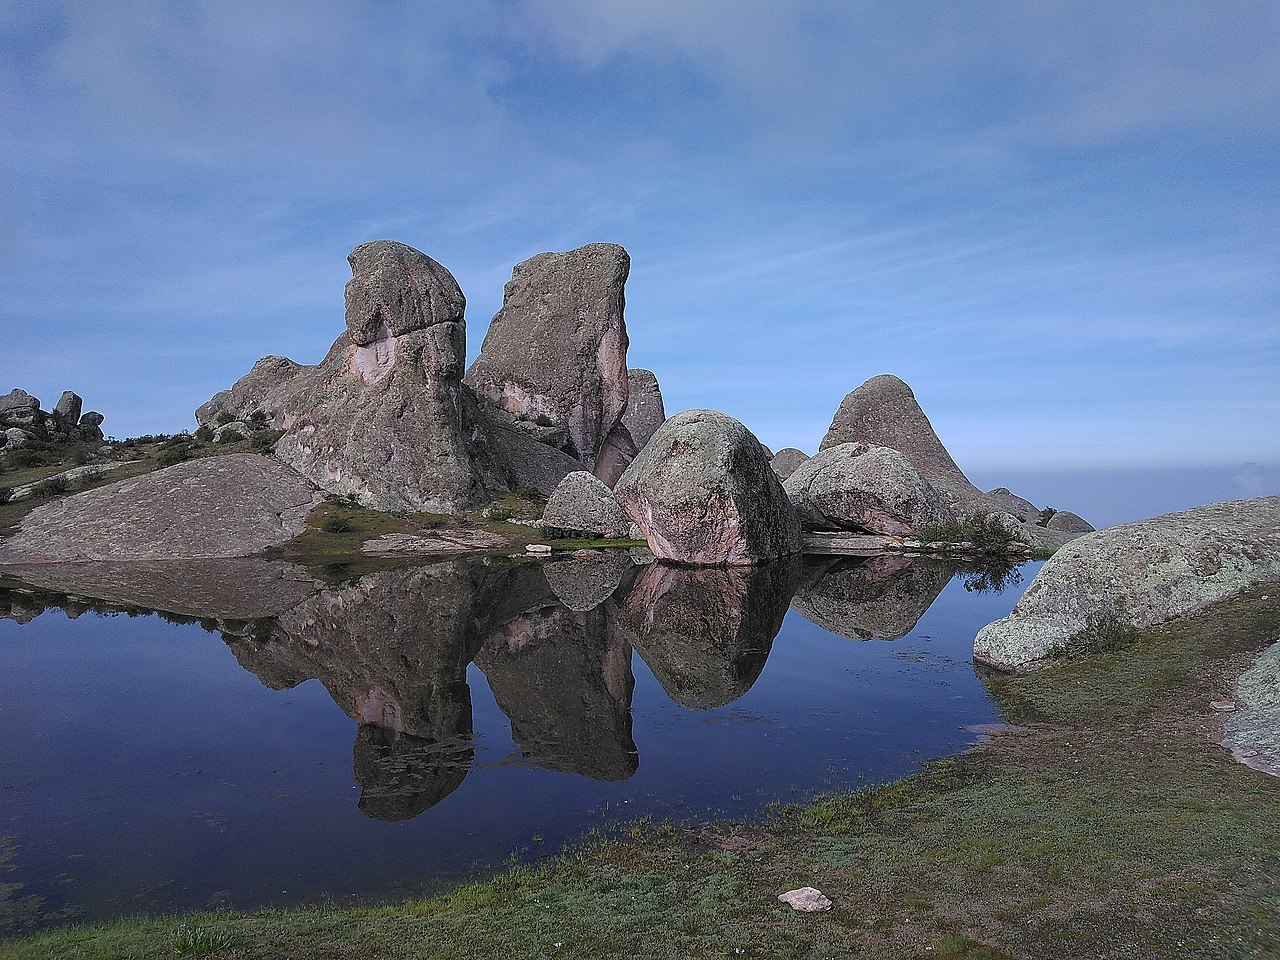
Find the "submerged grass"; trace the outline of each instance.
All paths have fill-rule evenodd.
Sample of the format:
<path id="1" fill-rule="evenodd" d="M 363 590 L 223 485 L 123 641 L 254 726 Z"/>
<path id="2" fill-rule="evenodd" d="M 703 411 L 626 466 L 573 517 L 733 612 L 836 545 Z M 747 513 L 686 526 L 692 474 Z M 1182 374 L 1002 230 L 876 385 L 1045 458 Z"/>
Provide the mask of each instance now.
<path id="1" fill-rule="evenodd" d="M 1276 638 L 1280 607 L 1273 584 L 1269 601 L 1257 590 L 1199 618 L 1143 634 L 1121 649 L 1081 656 L 1046 673 L 1014 677 L 983 675 L 1007 720 L 1020 726 L 964 756 L 927 763 L 920 774 L 882 786 L 779 809 L 766 823 L 694 825 L 642 824 L 613 839 L 597 840 L 544 866 L 514 868 L 500 877 L 427 900 L 356 910 L 321 909 L 128 920 L 97 927 L 67 929 L 0 946 L 5 958 L 157 958 L 174 956 L 180 941 L 226 958 L 718 957 L 1029 958 L 1267 957 L 1280 955 L 1280 781 L 1235 764 L 1215 742 L 1219 723 L 1207 703 L 1223 696 L 1252 653 Z M 798 915 L 776 900 L 777 893 L 803 885 L 817 886 L 836 903 L 829 914 Z"/>

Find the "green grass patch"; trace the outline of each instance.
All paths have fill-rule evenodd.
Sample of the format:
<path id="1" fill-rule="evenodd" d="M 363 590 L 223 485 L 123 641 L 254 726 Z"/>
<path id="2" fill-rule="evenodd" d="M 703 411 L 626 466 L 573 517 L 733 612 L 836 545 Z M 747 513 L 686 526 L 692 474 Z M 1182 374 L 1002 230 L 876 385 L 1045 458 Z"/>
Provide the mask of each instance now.
<path id="1" fill-rule="evenodd" d="M 994 515 L 973 514 L 956 520 L 938 524 L 929 524 L 916 531 L 915 538 L 923 543 L 938 542 L 949 544 L 970 543 L 975 552 L 1005 555 L 1011 545 L 1026 546 L 1026 541 L 1021 535 L 1009 529 Z"/>

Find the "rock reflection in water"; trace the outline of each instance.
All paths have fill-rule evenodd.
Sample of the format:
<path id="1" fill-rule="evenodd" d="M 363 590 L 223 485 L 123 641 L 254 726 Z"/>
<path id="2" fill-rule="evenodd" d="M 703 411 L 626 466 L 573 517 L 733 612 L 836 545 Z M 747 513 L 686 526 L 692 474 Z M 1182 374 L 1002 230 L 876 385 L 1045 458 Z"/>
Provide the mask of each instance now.
<path id="1" fill-rule="evenodd" d="M 844 558 L 821 561 L 807 571 L 804 582 L 792 601 L 792 606 L 810 621 L 828 631 L 852 639 L 898 639 L 910 632 L 936 599 L 951 578 L 951 568 L 935 562 L 908 559 L 901 556 L 881 556 L 870 558 Z"/>
<path id="2" fill-rule="evenodd" d="M 798 575 L 799 563 L 793 560 L 749 567 L 701 568 L 654 563 L 647 566 L 618 609 L 613 628 L 636 649 L 668 695 L 683 706 L 705 710 L 723 706 L 743 696 L 760 675 L 787 610 Z"/>

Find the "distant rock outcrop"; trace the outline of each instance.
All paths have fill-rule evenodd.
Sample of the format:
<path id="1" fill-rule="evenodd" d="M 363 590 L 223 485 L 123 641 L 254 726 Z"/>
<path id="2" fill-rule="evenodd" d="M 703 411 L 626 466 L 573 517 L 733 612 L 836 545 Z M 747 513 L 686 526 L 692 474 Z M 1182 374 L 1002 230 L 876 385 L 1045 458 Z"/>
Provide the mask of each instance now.
<path id="1" fill-rule="evenodd" d="M 105 419 L 102 414 L 91 411 L 82 414 L 83 401 L 76 393 L 67 390 L 62 394 L 53 412 L 42 411 L 39 399 L 16 387 L 9 394 L 0 396 L 0 449 L 14 450 L 36 441 L 101 443 L 104 437 L 100 428 Z"/>
<path id="2" fill-rule="evenodd" d="M 592 244 L 568 252 L 539 254 L 517 265 L 505 289 L 503 305 L 490 324 L 479 355 L 465 375 L 465 383 L 486 402 L 534 426 L 563 431 L 563 450 L 611 485 L 637 446 L 621 420 L 630 399 L 626 355 L 628 342 L 624 319 L 624 287 L 631 261 L 624 248 L 614 244 Z"/>
<path id="3" fill-rule="evenodd" d="M 776 559 L 800 551 L 800 527 L 794 511 L 759 442 L 743 424 L 721 412 L 691 409 L 668 419 L 618 481 L 613 493 L 632 521 L 641 529 L 656 557 L 686 564 L 709 565 L 749 564 Z"/>
<path id="4" fill-rule="evenodd" d="M 262 410 L 284 434 L 275 446 L 276 455 L 329 493 L 354 496 L 364 505 L 384 510 L 405 509 L 457 512 L 484 501 L 486 488 L 507 485 L 487 445 L 473 443 L 480 430 L 474 404 L 460 384 L 465 352 L 464 297 L 452 275 L 428 256 L 404 244 L 383 240 L 359 245 L 348 257 L 354 275 L 346 288 L 346 330 L 319 365 L 307 368 L 280 357 L 263 358 L 238 384 L 201 407 L 196 416 L 204 424 L 224 414 L 241 419 L 252 409 Z"/>
<path id="5" fill-rule="evenodd" d="M 666 419 L 663 397 L 656 375 L 647 369 L 628 369 L 628 403 L 621 420 L 629 433 L 638 451 L 645 447 L 653 435 Z"/>
<path id="6" fill-rule="evenodd" d="M 1188 615 L 1258 582 L 1280 578 L 1280 496 L 1209 505 L 1088 534 L 1067 544 L 1047 561 L 1008 617 L 984 627 L 975 638 L 974 655 L 976 661 L 1004 670 L 1037 669 L 1058 653 L 1070 653 L 1076 644 L 1088 644 L 1093 635 L 1115 629 L 1144 628 Z"/>
<path id="7" fill-rule="evenodd" d="M 823 449 L 797 467 L 783 486 L 804 528 L 821 530 L 856 530 L 895 536 L 906 536 L 928 524 L 939 523 L 951 518 L 951 512 L 940 495 L 903 454 L 893 449 L 862 443 L 845 443 Z"/>
<path id="8" fill-rule="evenodd" d="M 1046 524 L 1047 529 L 1076 536 L 1095 531 L 1095 528 L 1082 518 L 1075 514 L 1068 511 L 1055 511 Z"/>
<path id="9" fill-rule="evenodd" d="M 944 447 L 908 385 L 895 376 L 885 374 L 871 378 L 845 397 L 820 445 L 820 451 L 845 443 L 863 442 L 891 448 L 903 454 L 938 492 L 955 516 L 1006 513 L 1018 519 L 1021 534 L 1031 545 L 1055 548 L 1076 535 L 1064 529 L 1049 529 L 1035 525 L 1040 511 L 1033 504 L 1002 487 L 986 494 L 972 484 Z"/>
<path id="10" fill-rule="evenodd" d="M 783 481 L 787 480 L 801 464 L 810 459 L 809 455 L 793 447 L 787 447 L 778 451 L 771 459 L 771 465 L 774 470 Z"/>
<path id="11" fill-rule="evenodd" d="M 246 557 L 288 540 L 304 530 L 306 517 L 321 498 L 313 485 L 281 462 L 254 453 L 199 459 L 39 505 L 23 518 L 16 533 L 0 541 L 0 564 L 62 562 L 85 560 L 165 560 Z"/>
<path id="12" fill-rule="evenodd" d="M 632 523 L 609 488 L 600 480 L 586 471 L 577 471 L 566 476 L 549 499 L 543 513 L 542 525 L 570 533 L 613 538 L 627 538 Z"/>

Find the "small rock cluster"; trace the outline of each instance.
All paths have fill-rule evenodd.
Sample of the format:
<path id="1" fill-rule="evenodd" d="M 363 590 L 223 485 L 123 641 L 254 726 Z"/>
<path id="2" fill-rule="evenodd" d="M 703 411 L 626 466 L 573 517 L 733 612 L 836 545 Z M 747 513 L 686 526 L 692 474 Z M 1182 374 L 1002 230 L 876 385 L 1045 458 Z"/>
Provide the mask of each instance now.
<path id="1" fill-rule="evenodd" d="M 8 394 L 0 397 L 0 449 L 15 450 L 35 441 L 100 443 L 104 440 L 101 425 L 105 419 L 102 414 L 92 411 L 82 412 L 83 400 L 71 391 L 64 391 L 52 412 L 42 410 L 39 399 L 16 387 Z"/>

